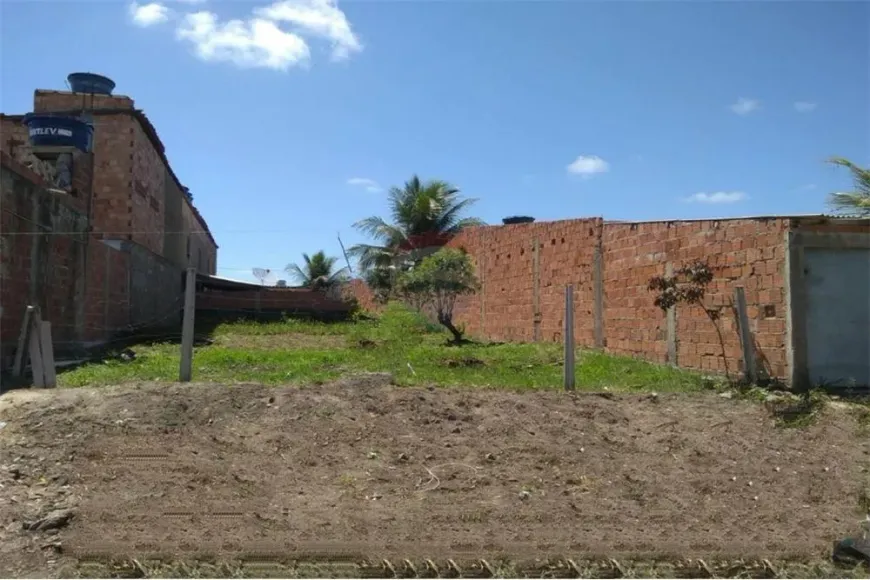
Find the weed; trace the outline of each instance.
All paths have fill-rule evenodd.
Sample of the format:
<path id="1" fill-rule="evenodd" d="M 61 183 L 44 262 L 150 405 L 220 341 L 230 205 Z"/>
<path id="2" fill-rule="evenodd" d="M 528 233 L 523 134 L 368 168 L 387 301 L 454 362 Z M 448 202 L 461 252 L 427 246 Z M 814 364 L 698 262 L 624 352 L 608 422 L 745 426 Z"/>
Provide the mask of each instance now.
<path id="1" fill-rule="evenodd" d="M 802 428 L 814 424 L 827 405 L 828 399 L 823 390 L 816 389 L 806 391 L 797 398 L 786 397 L 767 402 L 768 408 L 779 426 L 791 428 Z"/>
<path id="2" fill-rule="evenodd" d="M 371 372 L 389 372 L 399 385 L 465 385 L 535 389 L 559 388 L 562 382 L 561 346 L 557 344 L 472 343 L 457 347 L 447 347 L 447 333 L 427 320 L 425 316 L 399 304 L 389 304 L 380 318 L 330 323 L 293 320 L 265 323 L 242 321 L 217 327 L 213 344 L 194 348 L 193 380 L 208 382 L 258 382 L 266 384 L 317 384 L 337 379 L 344 373 Z M 704 378 L 698 373 L 594 351 L 577 351 L 577 384 L 579 389 L 598 390 L 607 387 L 614 390 L 672 392 L 704 390 Z M 134 347 L 136 356 L 128 362 L 112 360 L 87 364 L 60 374 L 59 384 L 68 387 L 109 385 L 132 381 L 175 381 L 178 377 L 180 345 L 165 343 Z"/>

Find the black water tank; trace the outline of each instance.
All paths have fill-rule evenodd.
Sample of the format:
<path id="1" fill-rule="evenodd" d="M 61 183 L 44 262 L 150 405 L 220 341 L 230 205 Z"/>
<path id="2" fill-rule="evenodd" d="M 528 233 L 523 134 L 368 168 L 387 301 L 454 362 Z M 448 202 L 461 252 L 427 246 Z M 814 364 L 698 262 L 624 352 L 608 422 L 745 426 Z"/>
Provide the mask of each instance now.
<path id="1" fill-rule="evenodd" d="M 536 218 L 528 216 L 513 216 L 511 217 L 507 217 L 502 219 L 503 225 L 521 224 L 525 224 L 534 222 Z"/>
<path id="2" fill-rule="evenodd" d="M 104 76 L 92 73 L 84 73 L 80 72 L 70 74 L 67 78 L 70 87 L 73 92 L 105 95 L 110 96 L 116 85 L 114 81 Z"/>

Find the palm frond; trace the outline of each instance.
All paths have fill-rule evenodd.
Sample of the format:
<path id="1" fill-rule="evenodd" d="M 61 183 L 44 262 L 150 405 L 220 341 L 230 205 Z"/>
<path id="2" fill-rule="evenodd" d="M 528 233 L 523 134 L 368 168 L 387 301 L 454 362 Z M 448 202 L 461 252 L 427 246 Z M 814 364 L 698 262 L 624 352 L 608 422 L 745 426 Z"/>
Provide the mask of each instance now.
<path id="1" fill-rule="evenodd" d="M 447 232 L 461 221 L 460 215 L 466 211 L 471 206 L 475 204 L 478 200 L 473 198 L 468 198 L 453 204 L 444 210 L 438 218 L 437 225 L 438 231 Z"/>
<path id="2" fill-rule="evenodd" d="M 835 157 L 828 160 L 831 164 L 845 168 L 850 171 L 856 190 L 849 192 L 833 192 L 828 197 L 828 205 L 837 212 L 866 216 L 870 215 L 870 170 L 861 167 L 847 159 L 839 157 Z"/>
<path id="3" fill-rule="evenodd" d="M 309 281 L 309 278 L 305 271 L 297 264 L 291 263 L 286 266 L 285 271 L 292 279 L 301 285 L 307 285 Z"/>

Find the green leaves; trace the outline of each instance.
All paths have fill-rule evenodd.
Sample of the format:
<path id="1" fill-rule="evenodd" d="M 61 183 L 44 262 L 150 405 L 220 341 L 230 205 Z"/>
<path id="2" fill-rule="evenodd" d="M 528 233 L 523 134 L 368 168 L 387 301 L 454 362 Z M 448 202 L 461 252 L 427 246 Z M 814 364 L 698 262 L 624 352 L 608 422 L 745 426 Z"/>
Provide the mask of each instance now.
<path id="1" fill-rule="evenodd" d="M 444 248 L 422 260 L 420 264 L 399 278 L 399 289 L 404 292 L 415 294 L 426 294 L 447 293 L 457 295 L 469 294 L 476 291 L 478 284 L 471 261 L 468 255 L 459 250 L 451 248 Z"/>
<path id="2" fill-rule="evenodd" d="M 443 180 L 423 181 L 416 174 L 401 187 L 394 187 L 387 193 L 392 223 L 388 223 L 383 217 L 374 216 L 358 221 L 354 226 L 358 231 L 373 239 L 374 244 L 357 244 L 349 249 L 348 253 L 359 260 L 359 269 L 364 272 L 373 268 L 385 268 L 393 264 L 403 245 L 414 237 L 430 234 L 443 234 L 449 237 L 455 236 L 464 228 L 484 224 L 480 219 L 463 217 L 464 213 L 475 203 L 475 199 L 462 199 L 457 188 Z"/>
<path id="3" fill-rule="evenodd" d="M 870 169 L 863 168 L 844 158 L 835 157 L 829 160 L 831 164 L 845 168 L 851 172 L 855 186 L 855 190 L 850 192 L 834 192 L 829 195 L 828 203 L 831 208 L 838 212 L 861 216 L 870 216 Z"/>
<path id="4" fill-rule="evenodd" d="M 335 269 L 338 258 L 326 256 L 325 252 L 319 251 L 311 256 L 303 252 L 303 266 L 294 263 L 290 264 L 284 269 L 299 285 L 309 287 L 330 287 L 347 276 L 347 268 Z"/>
<path id="5" fill-rule="evenodd" d="M 432 306 L 437 314 L 438 322 L 445 326 L 454 336 L 454 342 L 458 343 L 462 341 L 463 330 L 455 327 L 452 321 L 453 312 L 456 300 L 461 295 L 473 293 L 477 290 L 478 284 L 470 257 L 464 252 L 451 248 L 444 248 L 425 258 L 417 265 L 399 277 L 397 290 L 407 302 L 421 308 L 425 306 Z"/>

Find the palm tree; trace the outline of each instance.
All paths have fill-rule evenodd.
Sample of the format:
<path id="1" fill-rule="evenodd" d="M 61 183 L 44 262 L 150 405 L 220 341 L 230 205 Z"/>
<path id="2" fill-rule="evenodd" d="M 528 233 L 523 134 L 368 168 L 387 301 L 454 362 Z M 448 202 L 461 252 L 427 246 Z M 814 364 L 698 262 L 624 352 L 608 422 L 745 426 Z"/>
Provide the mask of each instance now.
<path id="1" fill-rule="evenodd" d="M 348 253 L 359 259 L 359 268 L 363 273 L 375 268 L 383 268 L 395 265 L 395 260 L 402 248 L 415 247 L 415 238 L 422 236 L 431 236 L 450 239 L 465 228 L 484 224 L 480 219 L 461 216 L 474 203 L 475 199 L 462 199 L 459 190 L 445 181 L 433 180 L 422 182 L 416 174 L 402 187 L 392 187 L 388 194 L 392 224 L 379 216 L 368 217 L 353 225 L 357 229 L 375 240 L 375 244 L 358 244 L 350 248 Z"/>
<path id="2" fill-rule="evenodd" d="M 847 169 L 851 172 L 855 187 L 854 191 L 830 193 L 828 202 L 829 206 L 837 212 L 863 216 L 870 216 L 870 169 L 863 168 L 844 158 L 835 157 L 828 161 L 833 164 Z"/>
<path id="3" fill-rule="evenodd" d="M 342 268 L 334 271 L 338 259 L 334 257 L 329 257 L 321 250 L 311 256 L 302 253 L 304 263 L 301 267 L 295 263 L 290 264 L 284 269 L 299 285 L 311 288 L 329 288 L 345 278 L 347 273 L 347 268 Z"/>

